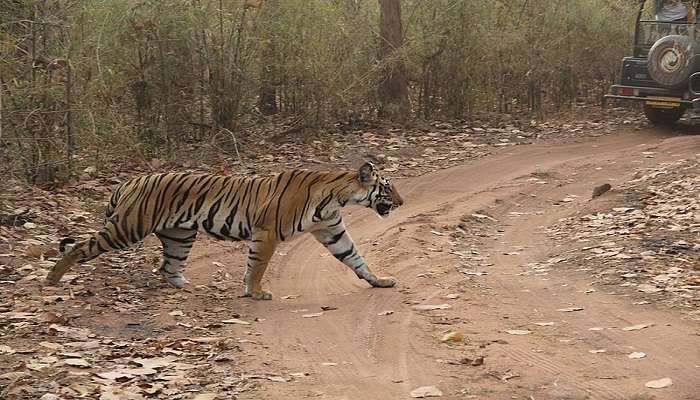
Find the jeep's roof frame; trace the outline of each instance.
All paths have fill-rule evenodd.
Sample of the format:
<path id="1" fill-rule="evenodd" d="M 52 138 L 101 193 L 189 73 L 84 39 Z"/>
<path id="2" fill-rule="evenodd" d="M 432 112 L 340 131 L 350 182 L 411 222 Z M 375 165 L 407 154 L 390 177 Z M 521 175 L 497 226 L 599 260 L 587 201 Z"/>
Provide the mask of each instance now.
<path id="1" fill-rule="evenodd" d="M 642 20 L 644 10 L 647 3 L 656 0 L 639 0 L 639 7 L 635 22 L 634 41 L 635 50 L 632 51 L 635 55 L 637 54 L 636 47 L 639 39 L 640 29 L 640 22 L 658 22 L 651 20 Z M 695 10 L 695 20 L 686 22 L 678 23 L 667 21 L 663 21 L 664 23 L 675 24 L 694 24 L 700 22 L 700 0 L 692 0 L 691 5 Z"/>
<path id="2" fill-rule="evenodd" d="M 639 0 L 639 8 L 637 16 L 637 23 L 641 21 L 641 19 L 643 12 L 645 6 L 647 2 L 647 0 Z M 695 0 L 691 0 L 691 8 L 695 9 L 696 20 L 698 18 L 697 17 L 700 13 L 700 1 Z M 693 8 L 692 6 L 693 2 L 695 4 Z M 651 0 L 649 1 L 653 1 L 655 0 Z"/>

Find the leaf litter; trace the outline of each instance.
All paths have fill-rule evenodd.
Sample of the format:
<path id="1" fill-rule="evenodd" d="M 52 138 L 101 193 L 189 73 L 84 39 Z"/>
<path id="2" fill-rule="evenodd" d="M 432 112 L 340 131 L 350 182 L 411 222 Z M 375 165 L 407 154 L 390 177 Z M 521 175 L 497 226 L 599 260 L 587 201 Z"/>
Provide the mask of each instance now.
<path id="1" fill-rule="evenodd" d="M 599 203 L 600 199 L 592 199 L 587 213 L 567 217 L 548 229 L 548 234 L 557 244 L 571 247 L 564 256 L 568 258 L 568 263 L 590 271 L 597 284 L 628 291 L 674 308 L 679 308 L 696 320 L 700 320 L 700 269 L 693 267 L 700 264 L 700 175 L 700 161 L 696 156 L 637 168 L 632 178 L 616 185 L 614 203 Z M 650 304 L 644 299 L 633 304 Z"/>

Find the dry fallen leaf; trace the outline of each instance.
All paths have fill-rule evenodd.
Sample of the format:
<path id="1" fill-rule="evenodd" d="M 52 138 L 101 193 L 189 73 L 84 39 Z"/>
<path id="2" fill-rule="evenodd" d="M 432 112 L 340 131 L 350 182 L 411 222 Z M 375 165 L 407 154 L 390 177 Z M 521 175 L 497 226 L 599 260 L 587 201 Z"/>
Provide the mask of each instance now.
<path id="1" fill-rule="evenodd" d="M 650 327 L 654 325 L 653 323 L 649 323 L 645 324 L 641 324 L 625 327 L 621 329 L 624 331 L 634 331 L 644 329 Z"/>
<path id="2" fill-rule="evenodd" d="M 91 384 L 87 384 L 87 385 L 77 383 L 73 383 L 68 386 L 71 390 L 72 390 L 76 392 L 80 396 L 83 398 L 87 398 L 89 394 L 94 393 L 95 386 Z"/>
<path id="3" fill-rule="evenodd" d="M 505 332 L 511 335 L 528 335 L 532 333 L 531 331 L 527 330 L 505 330 Z"/>
<path id="4" fill-rule="evenodd" d="M 40 318 L 42 322 L 51 324 L 54 323 L 66 323 L 66 320 L 62 315 L 51 312 L 43 312 Z M 62 299 L 59 301 L 65 301 L 65 298 L 61 298 L 64 296 L 55 296 Z M 46 300 L 48 296 L 42 296 L 43 299 Z M 46 303 L 50 303 L 54 301 L 49 301 Z"/>
<path id="5" fill-rule="evenodd" d="M 42 256 L 45 251 L 47 246 L 42 245 L 38 245 L 32 244 L 33 245 L 29 245 L 26 251 L 26 255 L 29 257 L 38 259 Z"/>
<path id="6" fill-rule="evenodd" d="M 15 352 L 10 346 L 4 345 L 0 345 L 0 354 L 14 354 Z"/>
<path id="7" fill-rule="evenodd" d="M 112 380 L 119 382 L 124 382 L 133 378 L 135 376 L 130 374 L 122 372 L 114 371 L 109 371 L 107 372 L 97 373 L 96 375 L 101 378 L 103 379 Z"/>
<path id="8" fill-rule="evenodd" d="M 213 400 L 217 398 L 217 394 L 215 393 L 200 393 L 202 394 L 198 394 L 191 400 Z"/>
<path id="9" fill-rule="evenodd" d="M 656 286 L 649 284 L 639 284 L 637 287 L 638 290 L 645 293 L 655 293 L 663 291 L 664 289 L 656 287 Z"/>
<path id="10" fill-rule="evenodd" d="M 137 358 L 131 359 L 131 362 L 139 365 L 144 368 L 151 369 L 157 369 L 162 368 L 168 366 L 178 359 L 173 356 L 168 356 L 166 357 L 144 358 Z"/>
<path id="11" fill-rule="evenodd" d="M 142 400 L 145 398 L 139 393 L 141 389 L 130 387 L 123 387 L 103 386 L 101 389 L 101 394 L 98 400 Z"/>
<path id="12" fill-rule="evenodd" d="M 462 332 L 456 331 L 451 331 L 453 332 L 449 332 L 442 336 L 441 341 L 444 342 L 450 341 L 455 342 L 460 342 L 464 339 L 464 335 Z"/>
<path id="13" fill-rule="evenodd" d="M 498 221 L 492 217 L 482 214 L 474 213 L 470 215 L 477 219 L 487 219 L 493 221 Z"/>
<path id="14" fill-rule="evenodd" d="M 120 373 L 128 375 L 139 376 L 144 376 L 157 374 L 159 372 L 155 369 L 149 368 L 118 368 L 120 369 L 115 369 L 114 372 Z"/>
<path id="15" fill-rule="evenodd" d="M 87 340 L 88 336 L 90 335 L 90 331 L 88 329 L 73 327 L 63 326 L 56 324 L 52 324 L 49 326 L 49 330 L 61 333 L 69 337 L 83 340 Z"/>
<path id="16" fill-rule="evenodd" d="M 414 310 L 421 311 L 425 311 L 438 310 L 447 309 L 451 308 L 451 306 L 447 304 L 440 304 L 438 305 L 415 305 L 412 307 Z"/>
<path id="17" fill-rule="evenodd" d="M 64 360 L 64 363 L 70 366 L 82 368 L 86 368 L 90 367 L 90 364 L 85 360 L 81 358 L 70 358 L 72 359 L 68 359 Z"/>
<path id="18" fill-rule="evenodd" d="M 582 307 L 568 307 L 570 308 L 565 308 L 557 309 L 557 311 L 564 312 L 570 312 L 581 311 L 585 309 Z"/>
<path id="19" fill-rule="evenodd" d="M 224 339 L 223 337 L 215 336 L 207 336 L 203 337 L 193 337 L 188 339 L 188 340 L 199 343 L 214 343 L 220 341 Z"/>
<path id="20" fill-rule="evenodd" d="M 221 322 L 227 324 L 234 324 L 247 325 L 251 325 L 251 323 L 246 321 L 235 318 L 231 318 L 233 319 L 222 320 Z"/>
<path id="21" fill-rule="evenodd" d="M 484 271 L 472 271 L 462 270 L 459 272 L 461 272 L 466 275 L 475 276 L 483 276 L 488 275 L 488 272 Z"/>
<path id="22" fill-rule="evenodd" d="M 70 347 L 75 349 L 86 350 L 96 349 L 100 347 L 100 342 L 95 340 L 92 340 L 88 341 L 83 341 L 69 342 L 65 343 L 65 346 Z"/>
<path id="23" fill-rule="evenodd" d="M 656 380 L 654 380 L 646 382 L 645 385 L 646 387 L 655 389 L 659 389 L 671 386 L 673 382 L 671 378 L 666 377 Z"/>
<path id="24" fill-rule="evenodd" d="M 410 396 L 413 398 L 421 398 L 436 397 L 440 397 L 444 395 L 439 389 L 434 386 L 424 386 L 415 389 L 410 392 Z"/>

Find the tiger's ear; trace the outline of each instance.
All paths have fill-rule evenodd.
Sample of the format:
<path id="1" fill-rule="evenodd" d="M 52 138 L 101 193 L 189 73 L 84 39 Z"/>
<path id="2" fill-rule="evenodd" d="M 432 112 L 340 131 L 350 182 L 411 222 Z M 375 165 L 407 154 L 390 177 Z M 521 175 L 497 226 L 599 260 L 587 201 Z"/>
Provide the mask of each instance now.
<path id="1" fill-rule="evenodd" d="M 368 185 L 373 184 L 376 180 L 376 169 L 374 165 L 370 162 L 366 162 L 358 169 L 358 180 L 363 184 Z"/>

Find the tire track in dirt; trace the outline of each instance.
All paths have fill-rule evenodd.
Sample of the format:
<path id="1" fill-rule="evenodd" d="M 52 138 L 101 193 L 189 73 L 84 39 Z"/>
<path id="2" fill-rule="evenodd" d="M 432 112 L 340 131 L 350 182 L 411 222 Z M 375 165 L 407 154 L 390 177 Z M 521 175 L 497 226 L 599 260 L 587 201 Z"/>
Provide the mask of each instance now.
<path id="1" fill-rule="evenodd" d="M 671 353 L 652 366 L 644 365 L 649 380 L 672 372 L 678 381 L 697 386 L 697 366 L 693 369 L 693 359 L 696 363 L 700 358 L 700 354 L 685 360 L 691 368 L 677 368 L 677 362 L 684 357 L 684 353 L 675 351 L 674 346 L 658 341 L 646 334 L 621 332 L 620 327 L 656 320 L 657 325 L 669 318 L 668 311 L 634 309 L 607 294 L 598 294 L 594 296 L 582 296 L 579 291 L 571 289 L 571 275 L 549 277 L 546 285 L 528 284 L 529 289 L 538 288 L 563 287 L 557 297 L 566 299 L 574 305 L 586 305 L 582 315 L 567 317 L 568 330 L 579 336 L 595 323 L 600 326 L 601 319 L 614 328 L 601 332 L 596 332 L 598 337 L 588 340 L 598 346 L 582 348 L 575 357 L 563 349 L 557 352 L 555 357 L 546 357 L 536 352 L 516 346 L 502 347 L 507 357 L 522 361 L 545 373 L 557 376 L 560 381 L 567 377 L 570 386 L 596 398 L 625 399 L 630 398 L 630 388 L 615 383 L 621 379 L 611 380 L 609 384 L 602 384 L 594 380 L 607 373 L 625 373 L 631 368 L 626 356 L 631 350 L 624 352 L 617 351 L 618 359 L 601 361 L 616 365 L 608 371 L 598 371 L 587 383 L 585 374 L 578 373 L 581 367 L 585 368 L 580 360 L 588 356 L 587 352 L 603 344 L 621 347 L 626 346 L 641 345 L 652 354 Z M 549 225 L 572 212 L 564 207 L 551 208 L 545 213 L 518 217 L 509 227 L 499 243 L 492 250 L 494 263 L 498 266 L 501 274 L 491 281 L 500 286 L 502 293 L 514 293 L 518 288 L 512 277 L 521 271 L 517 268 L 529 262 L 547 259 L 546 243 L 533 240 L 537 235 L 537 227 Z M 542 198 L 561 199 L 571 194 L 588 195 L 595 182 L 605 181 L 606 177 L 592 167 L 577 181 L 551 188 L 520 192 L 514 198 L 504 201 L 505 205 L 493 210 L 494 216 L 503 219 L 512 210 L 540 210 L 544 208 Z M 528 306 L 541 310 L 550 309 L 549 320 L 562 319 L 556 314 L 549 298 L 535 296 L 528 300 Z M 683 342 L 686 349 L 700 343 L 692 339 L 693 327 L 687 327 L 680 334 L 669 329 L 668 334 Z M 515 243 L 520 244 L 526 243 L 531 246 L 515 257 L 505 255 Z M 673 153 L 688 145 L 688 140 L 679 139 L 667 146 L 666 153 Z M 559 165 L 557 171 L 570 170 L 565 175 L 570 176 L 581 169 L 577 162 Z M 692 398 L 692 390 L 684 393 L 682 388 L 679 393 L 668 398 Z M 610 157 L 609 152 L 587 159 L 587 164 L 598 159 L 602 160 Z M 623 168 L 617 171 L 619 178 L 627 174 L 631 178 L 631 171 Z M 643 378 L 632 391 L 643 392 Z M 620 154 L 613 159 L 625 160 L 624 154 Z M 562 347 L 551 343 L 549 347 Z M 697 146 L 698 141 L 689 141 Z M 574 279 L 583 277 L 579 274 Z M 562 303 L 559 307 L 567 306 Z"/>

